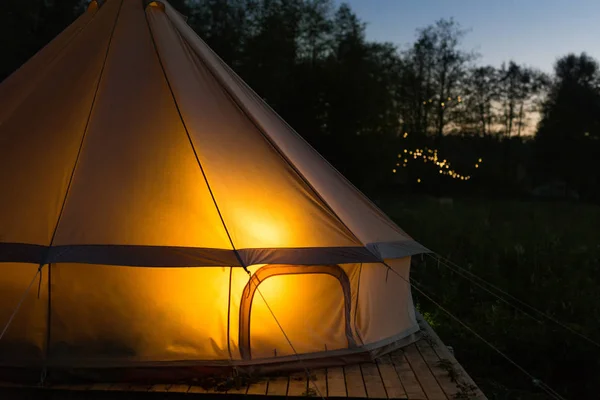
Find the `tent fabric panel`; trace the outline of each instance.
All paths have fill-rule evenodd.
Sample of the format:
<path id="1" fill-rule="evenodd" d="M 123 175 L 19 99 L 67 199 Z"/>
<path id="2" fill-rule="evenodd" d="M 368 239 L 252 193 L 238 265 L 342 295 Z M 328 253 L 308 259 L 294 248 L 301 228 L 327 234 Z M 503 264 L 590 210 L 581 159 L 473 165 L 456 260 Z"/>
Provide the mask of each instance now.
<path id="1" fill-rule="evenodd" d="M 55 245 L 131 245 L 188 247 L 232 249 L 189 142 L 159 62 L 142 7 L 142 2 L 124 1 L 122 6 L 89 126 L 57 233 Z M 108 2 L 100 12 L 109 7 Z"/>
<path id="2" fill-rule="evenodd" d="M 0 333 L 4 329 L 12 314 L 17 311 L 5 334 L 0 341 L 0 366 L 28 366 L 33 367 L 42 365 L 45 356 L 47 324 L 48 296 L 48 267 L 44 266 L 40 274 L 36 275 L 39 265 L 31 264 L 0 263 Z M 20 300 L 24 299 L 21 305 L 17 310 Z M 26 290 L 33 280 L 33 285 Z"/>
<path id="3" fill-rule="evenodd" d="M 105 55 L 109 38 L 119 6 L 118 1 L 104 7 L 101 13 L 76 37 L 56 61 L 45 70 L 44 77 L 29 96 L 13 111 L 11 115 L 0 123 L 0 157 L 4 166 L 0 171 L 0 241 L 6 242 L 48 245 L 54 232 L 85 127 Z"/>
<path id="4" fill-rule="evenodd" d="M 232 268 L 231 273 L 230 307 L 229 332 L 229 345 L 233 361 L 242 359 L 239 340 L 240 332 L 240 321 L 239 317 L 244 290 L 250 279 L 248 272 L 241 268 Z M 247 266 L 247 270 L 252 274 L 265 264 L 258 264 Z"/>
<path id="5" fill-rule="evenodd" d="M 61 59 L 62 55 L 69 50 L 68 46 L 72 43 L 73 39 L 78 36 L 93 18 L 96 14 L 96 10 L 90 10 L 79 17 L 46 45 L 36 53 L 18 69 L 0 83 L 0 125 L 4 122 L 9 115 L 31 94 L 44 79 L 47 73 L 53 66 L 56 61 Z"/>
<path id="6" fill-rule="evenodd" d="M 278 357 L 348 348 L 348 341 L 345 329 L 344 293 L 338 279 L 327 274 L 295 274 L 291 275 L 277 275 L 263 281 L 259 286 L 259 291 L 252 301 L 250 320 L 250 342 L 252 359 Z M 287 340 L 279 327 L 278 322 L 287 336 Z M 277 323 L 271 312 L 271 310 L 277 318 Z M 289 344 L 288 339 L 292 343 L 293 349 Z"/>
<path id="7" fill-rule="evenodd" d="M 216 55 L 196 34 L 170 5 L 166 4 L 166 11 L 173 24 L 190 46 L 207 65 L 241 107 L 245 108 L 262 130 L 311 184 L 325 201 L 357 237 L 363 243 L 371 243 L 399 241 L 411 238 L 403 231 L 351 184 L 290 127 L 226 65 Z"/>
<path id="8" fill-rule="evenodd" d="M 157 48 L 180 111 L 232 240 L 236 249 L 361 246 L 360 242 L 339 220 L 268 141 L 254 124 L 233 101 L 207 68 L 181 37 L 165 13 L 159 7 L 147 7 L 146 13 Z"/>
<path id="9" fill-rule="evenodd" d="M 409 283 L 410 256 L 400 259 L 385 260 L 387 265 L 381 264 L 363 264 L 360 279 L 360 288 L 358 302 L 357 326 L 362 340 L 365 345 L 392 337 L 404 332 L 412 333 L 418 329 Z M 393 271 L 388 271 L 388 266 L 393 269 Z"/>
<path id="10" fill-rule="evenodd" d="M 77 366 L 92 363 L 126 364 L 132 362 L 160 362 L 190 360 L 225 360 L 229 358 L 227 347 L 227 331 L 229 280 L 229 267 L 188 268 L 139 268 L 93 265 L 62 264 L 52 264 L 52 300 L 50 342 L 50 363 Z"/>
<path id="11" fill-rule="evenodd" d="M 360 292 L 360 275 L 363 263 L 347 263 L 345 264 L 339 264 L 339 266 L 345 273 L 350 283 L 351 292 L 350 293 L 350 303 L 351 307 L 350 316 L 350 325 L 355 343 L 359 346 L 363 345 L 356 324 L 356 318 L 358 302 L 358 296 Z"/>

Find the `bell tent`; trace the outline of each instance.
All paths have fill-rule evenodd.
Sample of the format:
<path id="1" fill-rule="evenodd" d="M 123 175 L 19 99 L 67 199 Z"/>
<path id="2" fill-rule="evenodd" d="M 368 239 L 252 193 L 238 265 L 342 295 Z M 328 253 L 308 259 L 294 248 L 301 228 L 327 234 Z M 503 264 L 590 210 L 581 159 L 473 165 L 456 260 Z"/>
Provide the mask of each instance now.
<path id="1" fill-rule="evenodd" d="M 215 367 L 279 369 L 292 366 L 336 365 L 381 354 L 413 341 L 418 328 L 409 283 L 410 256 L 427 251 L 399 228 L 298 135 L 207 46 L 166 1 L 112 0 L 92 2 L 84 14 L 0 85 L 0 350 L 0 371 L 104 371 L 112 369 L 178 371 Z"/>

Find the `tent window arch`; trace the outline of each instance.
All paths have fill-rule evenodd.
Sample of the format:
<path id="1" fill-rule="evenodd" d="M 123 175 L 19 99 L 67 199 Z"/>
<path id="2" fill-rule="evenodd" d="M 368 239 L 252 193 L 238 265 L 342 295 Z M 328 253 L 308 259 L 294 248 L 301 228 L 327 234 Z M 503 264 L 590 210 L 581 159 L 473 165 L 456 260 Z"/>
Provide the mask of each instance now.
<path id="1" fill-rule="evenodd" d="M 267 265 L 257 270 L 252 276 L 244 288 L 240 303 L 239 338 L 240 352 L 243 360 L 248 360 L 252 359 L 251 348 L 251 338 L 250 334 L 251 328 L 252 303 L 256 293 L 260 285 L 270 278 L 279 276 L 323 274 L 337 279 L 341 287 L 343 295 L 343 316 L 345 323 L 344 328 L 346 339 L 350 348 L 356 347 L 356 343 L 353 335 L 351 324 L 351 288 L 349 279 L 344 270 L 336 265 L 307 266 L 275 265 Z"/>

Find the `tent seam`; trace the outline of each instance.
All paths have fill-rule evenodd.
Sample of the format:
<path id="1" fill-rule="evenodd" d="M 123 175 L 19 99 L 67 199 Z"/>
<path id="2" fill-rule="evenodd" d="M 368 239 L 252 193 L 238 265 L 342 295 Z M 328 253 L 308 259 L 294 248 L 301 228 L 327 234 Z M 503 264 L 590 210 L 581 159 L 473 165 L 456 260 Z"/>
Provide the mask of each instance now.
<path id="1" fill-rule="evenodd" d="M 118 12 L 115 18 L 115 22 L 111 31 L 111 35 L 108 42 L 105 56 L 102 67 L 100 71 L 98 80 L 88 115 L 88 116 L 78 151 L 75 161 L 67 187 L 61 208 L 53 234 L 48 249 L 52 247 L 54 241 L 61 221 L 73 180 L 79 161 L 91 119 L 98 95 L 109 53 L 121 10 L 124 0 L 121 0 Z"/>
<path id="2" fill-rule="evenodd" d="M 223 67 L 232 75 L 234 79 L 239 80 L 243 86 L 249 90 L 252 94 L 262 101 L 262 102 L 277 118 L 281 122 L 297 137 L 308 146 L 312 153 L 316 154 L 321 159 L 344 181 L 365 201 L 379 213 L 382 216 L 386 218 L 386 223 L 396 229 L 400 229 L 406 236 L 410 236 L 399 227 L 367 196 L 360 190 L 336 168 L 301 135 L 282 117 L 265 101 L 257 93 L 226 63 L 207 45 L 207 48 L 212 52 Z"/>
<path id="3" fill-rule="evenodd" d="M 146 12 L 144 12 L 150 37 L 152 41 L 155 52 L 166 82 L 170 92 L 179 117 L 186 134 L 200 170 L 202 174 L 208 190 L 213 202 L 226 234 L 232 247 L 233 252 L 241 266 L 245 271 L 249 273 L 247 268 L 237 250 L 235 246 L 222 214 L 218 205 L 204 169 L 201 162 L 186 124 L 181 111 L 177 100 L 158 50 Z M 168 20 L 170 24 L 170 19 L 168 19 Z"/>
<path id="4" fill-rule="evenodd" d="M 69 180 L 63 201 L 52 236 L 43 261 L 44 264 L 48 264 L 48 298 L 47 317 L 46 348 L 42 375 L 42 379 L 44 378 L 47 370 L 47 365 L 49 358 L 51 331 L 51 266 L 47 261 L 52 246 L 55 239 L 66 204 L 73 180 L 75 174 L 91 119 L 91 118 L 98 94 L 103 75 L 107 62 L 110 49 L 124 0 L 121 0 L 107 46 L 105 57 L 100 71 L 98 80 L 88 115 L 75 161 Z"/>
<path id="5" fill-rule="evenodd" d="M 265 132 L 263 127 L 251 114 L 231 92 L 227 85 L 215 74 L 213 70 L 203 59 L 201 55 L 196 54 L 199 61 L 213 77 L 230 100 L 256 128 L 263 138 L 276 152 L 279 156 L 296 174 L 301 180 L 316 196 L 330 213 L 339 221 L 351 236 L 356 241 L 366 248 L 366 243 L 363 243 L 332 208 L 329 204 L 316 189 L 283 152 L 280 147 L 276 145 L 269 135 Z M 207 46 L 223 65 L 225 63 Z M 191 49 L 194 49 L 183 36 L 181 36 Z M 367 248 L 369 252 L 373 251 Z M 175 26 L 175 30 L 179 31 Z M 377 254 L 374 255 L 379 258 Z"/>
<path id="6" fill-rule="evenodd" d="M 314 149 L 306 139 L 296 132 L 296 130 L 283 118 L 246 83 L 228 64 L 224 62 L 218 54 L 200 38 L 207 48 L 215 57 L 224 70 L 230 74 L 234 80 L 239 81 L 242 86 L 249 90 L 249 92 L 259 99 L 277 118 L 281 122 L 297 137 L 308 146 L 309 149 L 321 159 L 365 201 L 381 215 L 386 218 L 386 223 L 396 230 L 399 229 L 405 236 L 411 237 L 399 227 L 370 199 L 330 163 L 324 156 Z M 261 126 L 252 118 L 252 122 L 258 127 L 262 134 L 266 136 L 269 143 L 273 140 L 263 130 Z M 283 154 L 285 154 L 277 145 L 273 144 L 274 147 Z M 228 87 L 220 81 L 220 79 L 216 78 L 224 88 Z M 320 197 L 320 193 L 311 185 L 311 187 Z M 287 162 L 291 164 L 287 156 L 283 155 Z M 329 204 L 323 200 L 328 207 L 330 208 Z M 297 173 L 305 179 L 303 174 Z M 209 69 L 214 76 L 211 68 Z M 231 91 L 225 90 L 229 93 Z M 333 213 L 339 218 L 337 214 Z"/>

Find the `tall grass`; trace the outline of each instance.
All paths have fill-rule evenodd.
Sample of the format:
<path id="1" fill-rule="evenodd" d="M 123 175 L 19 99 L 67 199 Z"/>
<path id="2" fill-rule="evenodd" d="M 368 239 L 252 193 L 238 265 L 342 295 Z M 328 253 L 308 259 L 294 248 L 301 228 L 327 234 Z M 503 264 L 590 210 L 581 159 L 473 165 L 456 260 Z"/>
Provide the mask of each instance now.
<path id="1" fill-rule="evenodd" d="M 434 199 L 422 198 L 405 198 L 386 200 L 381 206 L 398 224 L 423 245 L 503 289 L 519 299 L 539 309 L 584 335 L 600 343 L 600 207 L 565 203 L 466 200 L 455 200 L 453 205 L 443 205 Z M 428 294 L 538 378 L 552 386 L 567 398 L 596 398 L 598 390 L 593 388 L 600 379 L 600 349 L 546 319 L 540 324 L 428 257 L 416 258 L 411 276 L 424 286 Z M 492 399 L 528 399 L 545 398 L 535 384 L 458 324 L 450 319 L 429 301 L 413 291 L 418 307 L 432 318 L 442 339 L 454 347 L 459 360 Z"/>

